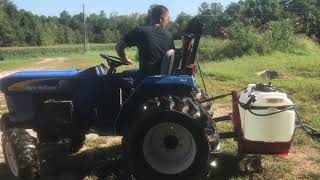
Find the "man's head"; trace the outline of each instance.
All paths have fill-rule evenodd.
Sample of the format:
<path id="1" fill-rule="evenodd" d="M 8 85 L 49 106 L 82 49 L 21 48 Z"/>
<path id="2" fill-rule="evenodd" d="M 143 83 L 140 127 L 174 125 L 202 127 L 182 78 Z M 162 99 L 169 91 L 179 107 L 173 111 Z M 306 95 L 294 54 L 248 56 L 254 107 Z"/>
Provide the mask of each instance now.
<path id="1" fill-rule="evenodd" d="M 165 6 L 161 5 L 157 5 L 155 6 L 154 6 L 151 13 L 152 23 L 153 24 L 159 24 L 162 28 L 166 28 L 168 25 L 170 21 L 169 10 Z"/>

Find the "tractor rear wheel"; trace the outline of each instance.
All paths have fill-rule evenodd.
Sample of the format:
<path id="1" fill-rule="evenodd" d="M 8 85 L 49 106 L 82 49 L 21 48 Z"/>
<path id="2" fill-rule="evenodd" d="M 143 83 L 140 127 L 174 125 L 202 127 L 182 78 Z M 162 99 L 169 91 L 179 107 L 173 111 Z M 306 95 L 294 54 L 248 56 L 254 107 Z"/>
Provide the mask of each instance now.
<path id="1" fill-rule="evenodd" d="M 200 87 L 197 87 L 195 91 L 195 98 L 198 103 L 199 103 L 209 98 L 208 94 L 205 91 L 205 90 Z M 214 115 L 214 107 L 212 102 L 204 102 L 206 103 L 201 103 L 201 104 L 203 107 L 211 117 Z"/>
<path id="2" fill-rule="evenodd" d="M 203 120 L 203 114 L 198 103 L 191 98 L 185 97 L 169 97 L 152 98 L 141 105 L 139 118 L 132 126 L 124 140 L 125 154 L 128 158 L 130 167 L 135 177 L 140 180 L 161 179 L 187 179 L 199 179 L 207 173 L 210 154 L 210 144 L 206 135 Z"/>
<path id="3" fill-rule="evenodd" d="M 23 129 L 19 129 L 13 128 L 15 129 L 9 129 L 5 130 L 2 136 L 2 146 L 6 164 L 8 164 L 9 168 L 11 172 L 16 178 L 21 179 L 27 179 L 32 180 L 38 178 L 40 173 L 39 159 L 38 158 L 35 139 L 29 135 L 30 134 Z"/>

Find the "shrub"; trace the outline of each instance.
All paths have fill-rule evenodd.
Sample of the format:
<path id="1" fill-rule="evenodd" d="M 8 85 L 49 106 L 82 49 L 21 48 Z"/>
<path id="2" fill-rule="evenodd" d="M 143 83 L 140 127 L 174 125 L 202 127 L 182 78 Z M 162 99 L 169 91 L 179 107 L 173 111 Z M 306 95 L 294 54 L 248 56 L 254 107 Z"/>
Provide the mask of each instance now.
<path id="1" fill-rule="evenodd" d="M 266 54 L 270 53 L 274 51 L 279 51 L 286 52 L 292 48 L 294 46 L 296 46 L 295 39 L 295 32 L 293 26 L 291 25 L 291 21 L 287 20 L 279 20 L 281 21 L 271 22 L 268 27 L 267 31 L 258 35 L 258 41 L 256 49 L 256 52 L 260 54 Z"/>
<path id="2" fill-rule="evenodd" d="M 287 51 L 290 46 L 294 44 L 295 36 L 295 32 L 290 20 L 280 20 L 282 21 L 272 22 L 271 25 L 271 29 L 273 44 L 272 42 L 273 49 L 283 51 Z"/>
<path id="3" fill-rule="evenodd" d="M 244 24 L 240 23 L 235 23 L 230 27 L 232 44 L 234 48 L 234 50 L 238 56 L 241 56 L 245 54 L 252 54 L 255 52 L 258 38 L 258 34 L 256 33 L 255 32 L 253 27 L 249 26 L 245 26 Z"/>
<path id="4" fill-rule="evenodd" d="M 255 53 L 261 54 L 262 55 L 271 53 L 274 51 L 278 51 L 287 52 L 291 48 L 295 46 L 295 32 L 290 20 L 285 19 L 278 21 L 274 22 L 270 22 L 270 23 L 266 25 L 266 30 L 262 32 L 259 32 L 254 28 L 250 26 L 246 26 L 241 23 L 234 23 L 230 28 L 231 38 L 234 51 L 237 56 L 248 55 Z"/>

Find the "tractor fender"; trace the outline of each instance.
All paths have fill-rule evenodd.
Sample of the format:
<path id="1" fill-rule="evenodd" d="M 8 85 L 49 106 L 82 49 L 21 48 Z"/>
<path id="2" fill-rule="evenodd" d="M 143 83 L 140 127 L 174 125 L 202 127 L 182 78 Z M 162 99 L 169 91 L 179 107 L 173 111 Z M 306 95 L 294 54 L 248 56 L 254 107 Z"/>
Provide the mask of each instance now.
<path id="1" fill-rule="evenodd" d="M 194 89 L 194 88 L 195 87 L 178 84 L 153 84 L 149 85 L 142 85 L 135 89 L 135 90 L 130 96 L 124 103 L 115 121 L 114 128 L 114 132 L 117 134 L 122 134 L 126 129 L 126 128 L 130 127 L 131 123 L 135 121 L 136 118 L 135 115 L 139 110 L 140 105 L 144 102 L 144 101 L 153 97 L 159 97 L 168 95 L 179 96 L 190 96 Z"/>

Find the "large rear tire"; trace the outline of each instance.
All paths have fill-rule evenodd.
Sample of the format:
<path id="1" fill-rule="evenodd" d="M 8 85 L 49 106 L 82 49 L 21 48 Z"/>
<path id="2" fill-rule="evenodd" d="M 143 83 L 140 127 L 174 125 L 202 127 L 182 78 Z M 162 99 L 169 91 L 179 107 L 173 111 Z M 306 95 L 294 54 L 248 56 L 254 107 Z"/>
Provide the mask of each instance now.
<path id="1" fill-rule="evenodd" d="M 195 98 L 198 103 L 199 103 L 203 101 L 208 99 L 209 97 L 208 95 L 201 87 L 197 87 L 195 91 Z M 214 114 L 214 107 L 212 102 L 204 102 L 206 103 L 201 103 L 202 106 L 207 112 L 212 118 Z"/>
<path id="2" fill-rule="evenodd" d="M 207 174 L 211 148 L 205 129 L 207 114 L 204 114 L 197 102 L 191 98 L 185 97 L 169 97 L 153 98 L 142 104 L 139 113 L 138 120 L 134 123 L 124 139 L 125 152 L 125 156 L 129 161 L 130 168 L 135 177 L 140 180 L 147 180 L 154 179 L 158 180 L 181 179 L 189 180 L 190 179 L 198 180 Z"/>
<path id="3" fill-rule="evenodd" d="M 36 146 L 36 142 L 34 138 L 29 135 L 24 129 L 19 129 L 13 128 L 15 129 L 9 129 L 5 130 L 2 136 L 2 146 L 6 164 L 8 164 L 10 170 L 14 177 L 21 179 L 33 180 L 38 178 L 40 174 L 40 169 Z"/>

